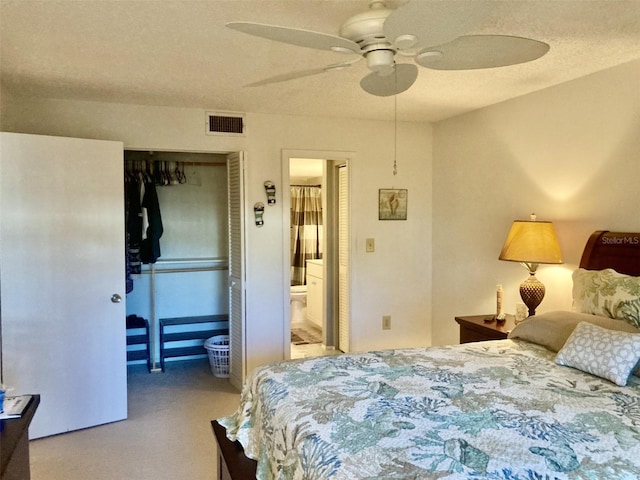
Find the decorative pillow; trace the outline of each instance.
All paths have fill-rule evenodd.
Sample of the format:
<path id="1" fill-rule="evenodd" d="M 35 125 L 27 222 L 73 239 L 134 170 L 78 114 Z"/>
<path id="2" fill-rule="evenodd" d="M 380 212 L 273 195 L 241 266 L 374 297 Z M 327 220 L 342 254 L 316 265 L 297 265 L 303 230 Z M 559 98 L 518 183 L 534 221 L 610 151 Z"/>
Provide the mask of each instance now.
<path id="1" fill-rule="evenodd" d="M 640 329 L 640 277 L 637 277 L 621 274 L 612 269 L 608 269 L 597 271 L 579 269 L 573 272 L 573 298 L 574 306 L 579 312 L 622 319 Z"/>
<path id="2" fill-rule="evenodd" d="M 588 322 L 607 329 L 640 334 L 640 330 L 622 320 L 582 313 L 567 311 L 554 311 L 529 317 L 520 323 L 509 333 L 508 338 L 521 339 L 544 346 L 552 351 L 557 352 L 561 349 L 577 325 L 581 322 Z"/>
<path id="3" fill-rule="evenodd" d="M 575 368 L 609 380 L 620 386 L 625 386 L 632 371 L 640 359 L 640 334 L 634 334 L 610 330 L 598 326 L 587 322 L 580 322 L 575 329 L 563 347 L 558 353 L 555 360 L 557 364 Z"/>

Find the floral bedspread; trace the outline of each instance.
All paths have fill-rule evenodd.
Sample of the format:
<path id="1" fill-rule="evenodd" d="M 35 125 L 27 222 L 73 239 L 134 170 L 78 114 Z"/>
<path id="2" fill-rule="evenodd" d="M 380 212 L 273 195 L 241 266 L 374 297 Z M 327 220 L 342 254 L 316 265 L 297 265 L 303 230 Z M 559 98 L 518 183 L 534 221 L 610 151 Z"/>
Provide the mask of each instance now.
<path id="1" fill-rule="evenodd" d="M 618 387 L 610 382 L 552 362 L 555 354 L 540 346 L 523 341 L 503 340 L 445 347 L 378 351 L 280 362 L 257 369 L 245 384 L 238 412 L 220 420 L 231 440 L 240 440 L 247 456 L 258 461 L 257 479 L 310 480 L 333 479 L 355 480 L 420 479 L 595 479 L 640 479 L 640 378 L 634 376 L 626 387 Z"/>

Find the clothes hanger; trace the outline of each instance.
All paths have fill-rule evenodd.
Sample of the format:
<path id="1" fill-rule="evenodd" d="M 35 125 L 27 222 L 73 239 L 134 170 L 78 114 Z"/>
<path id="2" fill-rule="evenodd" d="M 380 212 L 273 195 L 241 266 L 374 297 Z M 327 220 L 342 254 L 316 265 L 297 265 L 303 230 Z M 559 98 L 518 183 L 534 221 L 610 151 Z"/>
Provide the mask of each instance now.
<path id="1" fill-rule="evenodd" d="M 168 162 L 169 168 L 168 172 L 170 180 L 170 185 L 177 185 L 180 183 L 176 174 L 177 168 L 177 162 L 173 162 Z M 175 163 L 175 169 L 174 167 L 174 163 Z"/>

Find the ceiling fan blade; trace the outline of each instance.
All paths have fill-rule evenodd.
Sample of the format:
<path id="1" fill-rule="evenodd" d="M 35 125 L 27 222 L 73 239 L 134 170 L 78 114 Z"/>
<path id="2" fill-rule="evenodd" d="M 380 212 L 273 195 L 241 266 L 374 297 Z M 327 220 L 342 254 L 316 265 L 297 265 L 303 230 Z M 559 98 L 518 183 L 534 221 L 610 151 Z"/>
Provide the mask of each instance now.
<path id="1" fill-rule="evenodd" d="M 352 61 L 339 63 L 330 65 L 324 67 L 293 72 L 278 75 L 249 84 L 243 86 L 247 87 L 253 87 L 267 85 L 269 84 L 282 82 L 328 72 L 332 71 L 345 69 L 361 60 L 364 57 L 359 57 Z"/>
<path id="2" fill-rule="evenodd" d="M 312 76 L 318 74 L 325 73 L 325 68 L 315 68 L 317 69 L 312 69 L 288 73 L 279 75 L 265 79 L 249 84 L 243 85 L 246 87 L 255 87 L 260 86 L 287 81 L 299 78 L 303 78 L 308 76 Z"/>
<path id="3" fill-rule="evenodd" d="M 423 67 L 438 70 L 463 70 L 492 68 L 518 64 L 528 62 L 540 58 L 548 52 L 550 47 L 546 43 L 531 39 L 521 37 L 497 35 L 474 35 L 460 37 L 446 44 L 426 49 L 416 55 L 416 62 Z"/>
<path id="4" fill-rule="evenodd" d="M 229 22 L 226 26 L 237 31 L 264 38 L 303 47 L 344 52 L 360 53 L 360 48 L 357 43 L 339 36 L 301 29 L 279 26 L 249 22 Z"/>
<path id="5" fill-rule="evenodd" d="M 418 70 L 416 66 L 412 64 L 395 64 L 393 73 L 383 76 L 373 72 L 364 77 L 360 83 L 361 87 L 367 92 L 373 95 L 380 96 L 392 96 L 403 92 L 410 88 L 418 77 Z"/>
<path id="6" fill-rule="evenodd" d="M 479 26 L 486 17 L 495 10 L 500 2 L 490 2 L 475 0 L 435 1 L 412 0 L 394 10 L 385 21 L 383 27 L 385 37 L 395 46 L 397 39 L 412 35 L 418 39 L 414 47 L 421 48 L 447 43 Z"/>

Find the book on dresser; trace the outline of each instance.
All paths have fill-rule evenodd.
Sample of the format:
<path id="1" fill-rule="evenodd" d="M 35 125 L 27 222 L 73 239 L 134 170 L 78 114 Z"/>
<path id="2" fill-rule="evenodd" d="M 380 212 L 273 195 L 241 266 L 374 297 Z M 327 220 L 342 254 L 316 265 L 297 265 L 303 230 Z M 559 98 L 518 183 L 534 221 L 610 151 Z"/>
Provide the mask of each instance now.
<path id="1" fill-rule="evenodd" d="M 32 397 L 31 395 L 21 395 L 19 396 L 5 397 L 4 402 L 2 406 L 3 411 L 0 414 L 0 419 L 19 418 L 23 413 Z"/>

